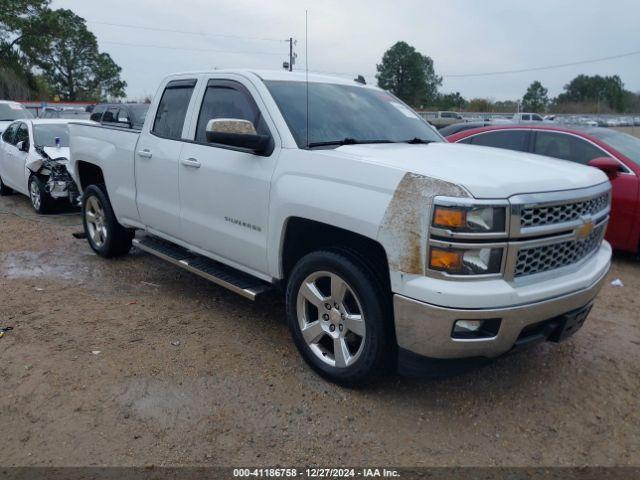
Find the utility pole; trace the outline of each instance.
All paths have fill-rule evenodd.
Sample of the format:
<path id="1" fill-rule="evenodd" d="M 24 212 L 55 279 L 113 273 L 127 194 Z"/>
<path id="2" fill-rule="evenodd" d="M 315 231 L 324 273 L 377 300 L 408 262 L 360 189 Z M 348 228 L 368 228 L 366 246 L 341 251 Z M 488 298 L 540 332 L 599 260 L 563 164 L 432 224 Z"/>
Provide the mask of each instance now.
<path id="1" fill-rule="evenodd" d="M 294 65 L 296 61 L 297 55 L 293 50 L 294 44 L 295 46 L 298 42 L 291 37 L 289 38 L 284 41 L 289 43 L 289 61 L 284 61 L 283 63 L 283 67 L 285 70 L 292 71 L 293 69 L 293 65 Z"/>
<path id="2" fill-rule="evenodd" d="M 293 54 L 293 39 L 291 36 L 289 39 L 289 71 L 292 71 L 293 67 L 293 61 L 294 63 Z"/>

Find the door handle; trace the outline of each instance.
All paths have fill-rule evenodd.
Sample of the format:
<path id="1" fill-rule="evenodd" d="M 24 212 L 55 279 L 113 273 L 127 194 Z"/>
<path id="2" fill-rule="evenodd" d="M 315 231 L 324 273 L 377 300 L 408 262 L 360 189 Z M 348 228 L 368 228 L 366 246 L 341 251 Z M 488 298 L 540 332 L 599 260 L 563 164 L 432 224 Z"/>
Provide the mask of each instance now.
<path id="1" fill-rule="evenodd" d="M 152 152 L 148 149 L 145 149 L 138 151 L 138 156 L 142 157 L 143 158 L 152 158 Z"/>
<path id="2" fill-rule="evenodd" d="M 197 159 L 193 158 L 187 158 L 189 159 L 184 159 L 180 162 L 185 166 L 195 168 L 200 168 L 201 164 Z"/>

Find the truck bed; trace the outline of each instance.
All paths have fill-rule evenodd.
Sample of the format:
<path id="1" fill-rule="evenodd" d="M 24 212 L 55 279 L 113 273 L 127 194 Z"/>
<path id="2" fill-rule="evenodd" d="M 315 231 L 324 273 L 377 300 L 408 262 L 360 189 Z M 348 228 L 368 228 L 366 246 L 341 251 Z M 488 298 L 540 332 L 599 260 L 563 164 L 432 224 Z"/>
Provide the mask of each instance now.
<path id="1" fill-rule="evenodd" d="M 105 182 L 109 187 L 109 194 L 112 205 L 117 217 L 135 223 L 139 222 L 139 215 L 136 207 L 135 160 L 135 150 L 140 135 L 140 131 L 122 128 L 75 123 L 70 123 L 69 127 L 70 131 L 70 169 L 81 190 L 83 186 L 79 173 L 79 162 L 88 162 L 101 168 L 103 173 Z"/>

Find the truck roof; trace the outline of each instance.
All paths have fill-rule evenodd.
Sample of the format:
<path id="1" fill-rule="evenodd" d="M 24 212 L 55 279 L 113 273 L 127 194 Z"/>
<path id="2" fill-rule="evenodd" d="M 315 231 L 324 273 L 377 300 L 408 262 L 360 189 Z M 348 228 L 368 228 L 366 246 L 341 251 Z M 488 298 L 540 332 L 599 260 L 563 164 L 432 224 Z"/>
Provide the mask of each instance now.
<path id="1" fill-rule="evenodd" d="M 182 77 L 186 75 L 219 74 L 251 74 L 256 76 L 265 81 L 289 81 L 304 82 L 307 80 L 307 76 L 305 72 L 301 70 L 291 72 L 284 70 L 234 69 L 221 69 L 217 70 L 213 70 L 186 72 L 171 75 L 171 77 Z M 308 82 L 327 83 L 378 88 L 372 85 L 364 85 L 352 79 L 329 74 L 319 73 L 309 71 L 308 76 Z"/>

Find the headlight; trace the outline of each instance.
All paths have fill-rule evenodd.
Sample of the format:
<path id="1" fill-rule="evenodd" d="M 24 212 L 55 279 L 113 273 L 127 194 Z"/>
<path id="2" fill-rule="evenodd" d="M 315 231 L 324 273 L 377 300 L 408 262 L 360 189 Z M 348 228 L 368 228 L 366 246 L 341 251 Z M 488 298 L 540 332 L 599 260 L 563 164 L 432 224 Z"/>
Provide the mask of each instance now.
<path id="1" fill-rule="evenodd" d="M 464 206 L 457 206 L 453 207 L 436 205 L 434 209 L 433 219 L 432 223 L 434 227 L 450 230 L 457 232 L 470 233 L 501 232 L 505 232 L 506 209 L 502 207 Z"/>
<path id="2" fill-rule="evenodd" d="M 429 269 L 436 270 L 457 275 L 473 275 L 496 274 L 501 272 L 503 248 L 483 248 L 455 249 L 443 248 L 432 246 L 429 252 Z"/>

